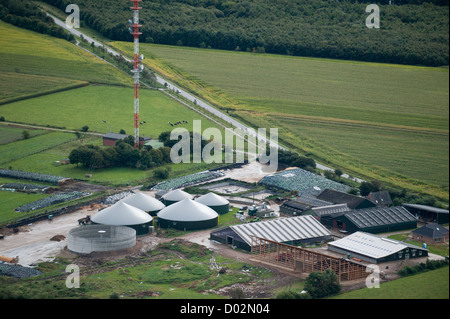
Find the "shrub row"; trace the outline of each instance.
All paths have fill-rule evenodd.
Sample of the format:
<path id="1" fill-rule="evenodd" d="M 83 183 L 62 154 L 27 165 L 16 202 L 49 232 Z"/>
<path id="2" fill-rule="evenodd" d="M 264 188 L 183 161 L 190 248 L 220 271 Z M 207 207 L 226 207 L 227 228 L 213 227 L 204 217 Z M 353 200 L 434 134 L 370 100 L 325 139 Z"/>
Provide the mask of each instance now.
<path id="1" fill-rule="evenodd" d="M 421 263 L 417 265 L 413 266 L 406 266 L 397 273 L 401 276 L 407 276 L 412 275 L 423 272 L 440 268 L 448 265 L 448 261 L 446 260 L 433 260 L 427 259 L 426 263 Z"/>

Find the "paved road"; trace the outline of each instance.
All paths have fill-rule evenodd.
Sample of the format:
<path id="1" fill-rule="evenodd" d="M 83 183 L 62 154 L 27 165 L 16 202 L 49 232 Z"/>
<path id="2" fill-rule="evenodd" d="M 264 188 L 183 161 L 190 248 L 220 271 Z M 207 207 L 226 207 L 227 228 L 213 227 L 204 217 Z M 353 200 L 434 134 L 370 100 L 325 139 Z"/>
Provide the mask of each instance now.
<path id="1" fill-rule="evenodd" d="M 269 141 L 269 132 L 266 132 L 267 136 L 258 136 L 253 129 L 239 122 L 210 105 L 167 80 L 155 74 L 157 82 L 166 86 L 166 89 L 160 89 L 165 93 L 176 99 L 188 107 L 198 112 L 199 111 L 175 96 L 180 95 L 186 99 L 196 104 L 196 105 L 213 114 L 227 123 L 231 125 L 231 127 L 225 129 L 233 130 L 237 128 L 241 130 L 246 134 L 260 140 L 263 143 L 257 143 L 265 146 Z M 54 19 L 55 23 L 69 31 L 76 36 L 80 37 L 82 36 L 90 43 L 94 43 L 95 46 L 103 47 L 110 53 L 115 56 L 121 56 L 128 61 L 132 61 L 118 52 L 108 47 L 77 30 L 69 27 L 62 21 L 48 13 L 46 14 Z M 335 170 L 322 164 L 316 163 L 317 169 L 334 171 Z M 222 126 L 224 126 L 207 115 L 202 113 L 202 115 Z M 284 148 L 274 141 L 272 141 L 272 146 L 284 149 Z M 351 178 L 360 183 L 364 181 L 364 180 L 357 178 Z M 346 178 L 350 178 L 349 174 L 343 174 L 342 177 Z M 262 148 L 261 146 L 257 145 L 257 147 Z M 247 139 L 250 144 L 252 142 Z M 176 93 L 170 93 L 172 92 L 178 92 Z"/>

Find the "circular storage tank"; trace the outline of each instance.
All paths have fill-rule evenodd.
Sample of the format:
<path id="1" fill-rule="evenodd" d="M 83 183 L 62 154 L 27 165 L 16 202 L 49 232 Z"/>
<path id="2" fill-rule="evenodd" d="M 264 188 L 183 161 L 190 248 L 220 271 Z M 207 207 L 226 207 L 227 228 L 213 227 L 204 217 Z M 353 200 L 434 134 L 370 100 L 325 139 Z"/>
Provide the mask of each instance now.
<path id="1" fill-rule="evenodd" d="M 218 225 L 219 215 L 212 209 L 191 199 L 186 199 L 171 205 L 165 208 L 158 213 L 158 222 L 161 227 L 166 228 L 173 228 L 181 230 L 192 230 L 212 228 Z"/>
<path id="2" fill-rule="evenodd" d="M 175 189 L 177 190 L 174 190 L 165 194 L 162 198 L 165 205 L 168 206 L 183 200 L 186 199 L 193 199 L 193 196 L 190 194 L 179 189 Z"/>
<path id="3" fill-rule="evenodd" d="M 92 223 L 98 224 L 118 226 L 128 226 L 136 230 L 136 235 L 146 235 L 149 231 L 149 226 L 152 226 L 153 222 L 153 218 L 149 214 L 142 210 L 133 206 L 127 204 L 121 201 L 111 206 L 100 211 L 94 215 L 91 219 Z"/>
<path id="4" fill-rule="evenodd" d="M 228 212 L 229 210 L 229 201 L 226 199 L 214 193 L 210 192 L 197 198 L 195 201 L 205 205 L 211 208 L 219 214 L 224 214 Z"/>
<path id="5" fill-rule="evenodd" d="M 162 202 L 150 196 L 143 193 L 137 193 L 133 195 L 132 195 L 121 200 L 123 202 L 132 206 L 140 209 L 146 212 L 152 216 L 156 216 L 159 211 L 166 207 Z"/>
<path id="6" fill-rule="evenodd" d="M 112 251 L 125 249 L 133 247 L 136 245 L 136 231 L 132 228 L 124 226 L 100 225 L 84 225 L 70 230 L 67 237 L 69 250 L 75 253 L 84 254 L 88 254 L 95 251 L 103 252 L 104 251 Z"/>

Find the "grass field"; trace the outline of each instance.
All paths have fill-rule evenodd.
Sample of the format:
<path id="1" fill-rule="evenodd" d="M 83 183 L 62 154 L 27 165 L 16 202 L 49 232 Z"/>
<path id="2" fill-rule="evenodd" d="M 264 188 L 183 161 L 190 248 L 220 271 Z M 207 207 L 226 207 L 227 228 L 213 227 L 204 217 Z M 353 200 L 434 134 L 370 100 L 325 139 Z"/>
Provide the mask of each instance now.
<path id="1" fill-rule="evenodd" d="M 149 59 L 145 60 L 148 65 L 185 86 L 193 89 L 216 105 L 220 106 L 256 127 L 278 127 L 281 139 L 291 147 L 301 152 L 313 154 L 317 160 L 339 167 L 352 175 L 373 179 L 448 199 L 448 167 L 449 89 L 448 69 L 405 66 L 259 54 L 144 44 L 140 48 Z M 128 43 L 114 42 L 114 46 L 126 52 L 130 52 L 131 47 Z"/>
<path id="2" fill-rule="evenodd" d="M 365 288 L 341 294 L 332 298 L 333 299 L 449 299 L 449 266 L 412 276 L 405 277 L 381 284 L 379 288 Z"/>
<path id="3" fill-rule="evenodd" d="M 49 133 L 41 135 L 31 138 L 18 141 L 4 145 L 0 145 L 0 165 L 37 153 L 47 150 L 59 145 L 70 141 L 76 139 L 76 137 L 74 134 L 70 134 L 58 132 Z"/>
<path id="4" fill-rule="evenodd" d="M 88 82 L 132 86 L 132 79 L 125 74 L 67 41 L 16 27 L 1 21 L 0 23 L 0 103 L 16 98 L 26 97 L 33 94 L 73 87 Z"/>
<path id="5" fill-rule="evenodd" d="M 111 130 L 118 133 L 122 129 L 132 135 L 134 130 L 133 113 L 133 88 L 128 88 L 109 86 L 90 86 L 6 104 L 0 107 L 0 114 L 10 121 L 41 125 L 50 125 L 69 129 L 80 130 L 84 125 L 88 126 L 90 131 L 106 133 Z M 213 123 L 203 118 L 199 113 L 187 108 L 160 92 L 146 89 L 148 90 L 140 90 L 140 120 L 147 122 L 140 125 L 140 135 L 157 138 L 162 131 L 170 131 L 174 128 L 167 123 L 185 120 L 189 123 L 183 125 L 184 129 L 192 130 L 192 121 L 197 119 L 202 120 L 202 127 L 217 127 Z"/>

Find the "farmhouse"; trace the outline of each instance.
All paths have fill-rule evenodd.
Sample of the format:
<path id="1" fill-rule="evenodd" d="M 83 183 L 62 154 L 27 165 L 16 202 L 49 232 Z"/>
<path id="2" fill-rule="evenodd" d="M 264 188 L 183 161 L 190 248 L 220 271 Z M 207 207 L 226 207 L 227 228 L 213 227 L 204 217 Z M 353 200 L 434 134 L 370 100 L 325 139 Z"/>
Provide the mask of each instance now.
<path id="1" fill-rule="evenodd" d="M 427 222 L 432 222 L 440 224 L 444 224 L 449 222 L 449 210 L 442 209 L 430 206 L 425 205 L 411 204 L 402 204 L 402 206 L 406 208 L 410 213 L 417 217 L 422 221 Z"/>
<path id="2" fill-rule="evenodd" d="M 366 197 L 371 201 L 377 206 L 387 206 L 385 207 L 392 205 L 392 200 L 388 191 L 380 191 L 376 192 L 372 192 Z"/>
<path id="3" fill-rule="evenodd" d="M 377 207 L 347 211 L 322 217 L 322 221 L 326 226 L 336 228 L 342 231 L 353 233 L 353 232 L 362 231 L 370 233 L 377 233 L 395 231 L 399 230 L 412 229 L 417 227 L 417 219 L 404 208 L 400 206 L 401 207 Z"/>
<path id="4" fill-rule="evenodd" d="M 276 242 L 294 245 L 319 242 L 332 240 L 332 234 L 312 216 L 296 216 L 298 217 L 281 218 L 265 221 L 228 226 L 211 232 L 210 239 L 248 251 L 251 251 L 252 239 L 253 236 L 271 240 Z"/>
<path id="5" fill-rule="evenodd" d="M 328 243 L 328 249 L 345 255 L 349 258 L 357 258 L 367 262 L 376 264 L 389 261 L 403 260 L 428 256 L 428 250 L 402 242 L 385 238 L 372 234 L 364 232 L 356 232 L 339 240 Z"/>
<path id="6" fill-rule="evenodd" d="M 424 226 L 413 231 L 412 234 L 413 239 L 419 241 L 429 244 L 445 243 L 449 241 L 449 230 L 441 225 L 436 223 L 432 223 Z"/>
<path id="7" fill-rule="evenodd" d="M 360 209 L 373 207 L 377 206 L 373 202 L 365 198 L 353 195 L 332 189 L 326 189 L 320 193 L 317 197 L 318 199 L 323 200 L 330 202 L 334 204 L 346 204 L 351 209 Z"/>
<path id="8" fill-rule="evenodd" d="M 113 146 L 115 145 L 117 141 L 122 140 L 128 137 L 130 135 L 124 134 L 115 133 L 109 132 L 111 133 L 104 134 L 103 137 L 103 146 Z M 142 145 L 143 145 L 149 141 L 151 139 L 147 137 L 139 137 L 140 143 Z"/>

